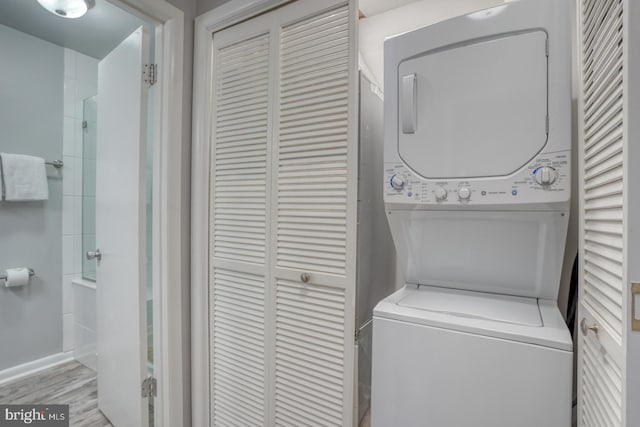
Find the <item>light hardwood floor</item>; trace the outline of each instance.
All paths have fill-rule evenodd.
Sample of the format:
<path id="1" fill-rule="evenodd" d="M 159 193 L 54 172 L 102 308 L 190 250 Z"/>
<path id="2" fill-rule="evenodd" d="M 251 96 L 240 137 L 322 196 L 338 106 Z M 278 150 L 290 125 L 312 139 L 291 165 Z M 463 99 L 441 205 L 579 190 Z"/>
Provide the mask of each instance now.
<path id="1" fill-rule="evenodd" d="M 371 426 L 370 411 L 371 410 L 368 410 L 363 417 L 359 424 L 359 427 L 369 427 Z"/>
<path id="2" fill-rule="evenodd" d="M 0 386 L 0 403 L 5 404 L 70 404 L 70 425 L 76 427 L 99 427 L 112 426 L 97 408 L 97 386 L 96 373 L 78 362 L 73 361 Z"/>

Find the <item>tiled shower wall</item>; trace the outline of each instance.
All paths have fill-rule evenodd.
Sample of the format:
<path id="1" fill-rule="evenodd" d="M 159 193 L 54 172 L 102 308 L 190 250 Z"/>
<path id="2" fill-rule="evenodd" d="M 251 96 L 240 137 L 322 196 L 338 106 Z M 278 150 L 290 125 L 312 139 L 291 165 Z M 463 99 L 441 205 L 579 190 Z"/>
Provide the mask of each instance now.
<path id="1" fill-rule="evenodd" d="M 62 268 L 63 298 L 62 310 L 63 316 L 63 352 L 71 352 L 74 348 L 74 316 L 73 291 L 72 280 L 82 278 L 82 212 L 83 178 L 82 169 L 84 152 L 83 147 L 83 100 L 97 93 L 98 60 L 69 49 L 64 49 L 64 87 L 63 128 L 63 209 L 62 244 L 63 264 Z"/>

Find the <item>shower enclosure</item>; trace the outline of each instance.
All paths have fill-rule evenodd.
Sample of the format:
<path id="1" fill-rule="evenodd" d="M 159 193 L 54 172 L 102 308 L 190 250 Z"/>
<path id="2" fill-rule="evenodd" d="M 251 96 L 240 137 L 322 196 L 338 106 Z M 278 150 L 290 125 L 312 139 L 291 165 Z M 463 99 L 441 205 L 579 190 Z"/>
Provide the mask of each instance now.
<path id="1" fill-rule="evenodd" d="M 82 137 L 83 141 L 82 164 L 82 246 L 81 254 L 85 254 L 89 251 L 93 251 L 96 247 L 95 235 L 96 201 L 95 197 L 96 185 L 96 161 L 97 127 L 97 103 L 96 96 L 92 96 L 83 100 L 83 108 Z M 90 260 L 85 255 L 82 259 L 82 278 L 87 280 L 96 281 L 96 265 L 95 260 Z"/>

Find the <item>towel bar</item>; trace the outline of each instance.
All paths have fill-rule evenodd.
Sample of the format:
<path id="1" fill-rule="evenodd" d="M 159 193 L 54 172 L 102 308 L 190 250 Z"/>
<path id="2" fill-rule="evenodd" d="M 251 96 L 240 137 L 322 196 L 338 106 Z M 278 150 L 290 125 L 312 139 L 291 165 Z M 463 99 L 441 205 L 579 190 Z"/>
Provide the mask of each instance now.
<path id="1" fill-rule="evenodd" d="M 50 165 L 57 169 L 59 169 L 63 167 L 64 166 L 64 162 L 61 160 L 55 160 L 51 161 L 45 161 L 45 164 Z"/>
<path id="2" fill-rule="evenodd" d="M 32 277 L 35 275 L 35 271 L 33 269 L 29 268 L 29 276 Z M 0 275 L 0 280 L 4 280 L 5 281 L 7 280 L 7 276 L 3 274 L 4 275 Z"/>

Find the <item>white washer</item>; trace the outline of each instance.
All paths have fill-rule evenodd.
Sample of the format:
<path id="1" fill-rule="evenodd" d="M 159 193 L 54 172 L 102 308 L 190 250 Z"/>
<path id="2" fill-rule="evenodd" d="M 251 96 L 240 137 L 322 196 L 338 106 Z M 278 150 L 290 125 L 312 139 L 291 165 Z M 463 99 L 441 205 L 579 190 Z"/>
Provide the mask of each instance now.
<path id="1" fill-rule="evenodd" d="M 572 342 L 563 320 L 555 304 L 524 297 L 495 296 L 477 292 L 408 285 L 379 304 L 374 312 L 372 425 L 376 427 L 384 426 L 491 427 L 569 427 L 571 422 L 571 388 Z"/>
<path id="2" fill-rule="evenodd" d="M 571 181 L 571 67 L 570 0 L 520 0 L 406 33 L 385 41 L 384 197 L 387 216 L 406 286 L 376 306 L 373 323 L 372 419 L 373 427 L 404 426 L 473 427 L 568 427 L 571 414 L 572 339 L 556 305 L 568 222 Z"/>

